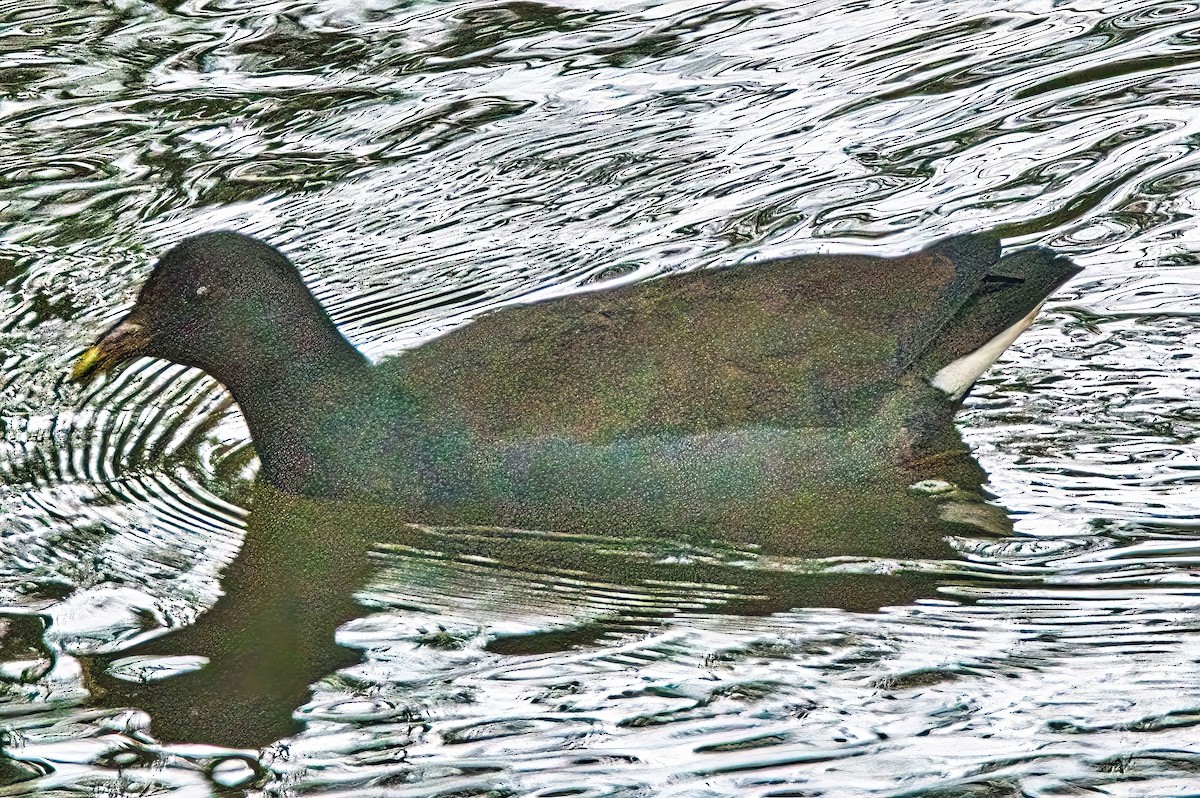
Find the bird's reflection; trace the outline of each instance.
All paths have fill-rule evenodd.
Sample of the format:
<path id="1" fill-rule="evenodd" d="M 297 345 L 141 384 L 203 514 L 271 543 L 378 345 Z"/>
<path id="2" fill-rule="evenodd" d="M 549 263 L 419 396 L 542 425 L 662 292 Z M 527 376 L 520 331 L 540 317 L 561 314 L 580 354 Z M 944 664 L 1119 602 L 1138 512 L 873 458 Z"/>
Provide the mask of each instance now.
<path id="1" fill-rule="evenodd" d="M 652 624 L 692 612 L 761 615 L 814 605 L 867 612 L 933 595 L 942 576 L 926 571 L 901 569 L 891 573 L 838 572 L 796 566 L 806 557 L 835 554 L 936 561 L 954 556 L 944 536 L 966 528 L 978 535 L 980 525 L 1003 528 L 1006 520 L 998 509 L 960 493 L 874 486 L 856 497 L 841 493 L 807 519 L 809 549 L 795 550 L 785 534 L 765 535 L 763 545 L 742 549 L 720 543 L 552 534 L 481 528 L 432 529 L 407 523 L 387 507 L 295 497 L 261 484 L 255 490 L 243 549 L 222 578 L 223 597 L 194 624 L 117 654 L 84 659 L 87 684 L 98 706 L 143 708 L 151 717 L 150 734 L 164 742 L 200 742 L 236 748 L 257 748 L 302 731 L 292 713 L 307 701 L 312 683 L 360 660 L 360 653 L 334 643 L 337 627 L 369 611 L 354 598 L 378 572 L 372 552 L 382 552 L 389 578 L 427 612 L 469 616 L 489 591 L 508 619 L 545 618 L 551 593 L 559 616 L 577 602 L 577 623 L 556 624 L 545 632 L 494 637 L 487 648 L 496 655 L 530 655 L 594 644 L 635 615 Z M 200 656 L 209 661 L 202 669 L 161 680 L 138 683 L 115 677 L 108 667 L 114 659 L 132 657 Z M 603 593 L 605 612 L 597 615 L 595 597 Z"/>

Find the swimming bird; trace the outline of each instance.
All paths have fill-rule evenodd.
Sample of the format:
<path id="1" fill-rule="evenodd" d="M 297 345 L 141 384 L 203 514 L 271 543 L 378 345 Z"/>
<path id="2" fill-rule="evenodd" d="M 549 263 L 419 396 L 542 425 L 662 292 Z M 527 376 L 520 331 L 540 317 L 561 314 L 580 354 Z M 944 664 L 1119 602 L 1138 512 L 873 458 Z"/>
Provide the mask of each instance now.
<path id="1" fill-rule="evenodd" d="M 203 369 L 229 390 L 245 416 L 265 481 L 286 492 L 307 496 L 384 502 L 428 524 L 481 524 L 553 531 L 717 537 L 795 551 L 849 547 L 883 500 L 935 478 L 973 491 L 984 479 L 954 428 L 954 415 L 973 382 L 1033 319 L 1045 297 L 1079 270 L 1068 259 L 1038 246 L 1001 256 L 998 237 L 984 234 L 958 235 L 903 257 L 818 254 L 688 272 L 496 310 L 418 347 L 373 365 L 349 343 L 305 285 L 297 268 L 273 246 L 249 236 L 223 230 L 184 239 L 160 257 L 131 311 L 79 357 L 70 376 L 80 383 L 141 355 Z"/>

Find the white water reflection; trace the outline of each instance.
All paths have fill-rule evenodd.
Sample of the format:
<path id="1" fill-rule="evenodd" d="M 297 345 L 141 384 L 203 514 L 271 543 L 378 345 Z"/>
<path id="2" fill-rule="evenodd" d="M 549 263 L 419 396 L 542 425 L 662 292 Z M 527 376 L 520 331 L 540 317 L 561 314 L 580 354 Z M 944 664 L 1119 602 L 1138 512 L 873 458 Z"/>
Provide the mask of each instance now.
<path id="1" fill-rule="evenodd" d="M 0 254 L 0 602 L 59 621 L 49 639 L 29 615 L 4 619 L 3 659 L 42 674 L 3 693 L 2 794 L 204 794 L 244 779 L 266 794 L 803 795 L 1188 794 L 1199 784 L 1195 602 L 1198 559 L 1196 318 L 1200 7 L 1191 3 L 576 3 L 233 3 L 197 1 L 68 10 L 47 4 L 0 7 L 0 197 L 7 223 Z M 77 661 L 52 648 L 93 651 L 151 624 L 187 622 L 217 598 L 220 573 L 239 548 L 245 483 L 254 470 L 239 417 L 209 380 L 147 360 L 81 398 L 62 382 L 72 356 L 129 302 L 155 253 L 179 237 L 221 226 L 261 235 L 289 252 L 349 336 L 373 357 L 384 357 L 499 304 L 676 270 L 815 251 L 903 252 L 953 232 L 999 228 L 1008 246 L 1039 242 L 1069 253 L 1085 268 L 976 390 L 961 421 L 1019 535 L 957 542 L 965 563 L 848 563 L 834 569 L 929 576 L 932 589 L 896 588 L 884 611 L 820 589 L 765 617 L 720 610 L 755 593 L 744 582 L 618 583 L 439 563 L 457 582 L 422 593 L 423 555 L 383 552 L 361 616 L 339 633 L 364 661 L 329 677 L 302 712 L 310 729 L 264 757 L 265 776 L 236 760 L 211 771 L 208 750 L 158 747 L 140 736 L 146 718 L 88 707 Z M 536 631 L 562 633 L 561 650 L 512 652 L 498 640 Z"/>

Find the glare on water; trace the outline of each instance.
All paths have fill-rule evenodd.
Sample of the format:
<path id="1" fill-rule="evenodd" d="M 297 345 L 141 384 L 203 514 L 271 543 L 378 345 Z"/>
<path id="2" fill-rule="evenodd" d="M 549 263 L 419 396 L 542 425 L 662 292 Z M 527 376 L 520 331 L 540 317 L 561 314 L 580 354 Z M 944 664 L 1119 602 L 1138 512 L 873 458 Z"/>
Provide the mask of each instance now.
<path id="1" fill-rule="evenodd" d="M 99 6 L 0 1 L 0 571 L 0 793 L 7 795 L 206 795 L 233 784 L 256 794 L 388 795 L 1176 795 L 1200 790 L 1200 534 L 1196 310 L 1200 254 L 1200 5 L 1186 2 L 664 2 L 260 2 L 123 0 Z M 81 393 L 64 381 L 73 357 L 130 304 L 156 253 L 186 235 L 221 227 L 261 236 L 288 252 L 347 336 L 374 359 L 398 353 L 495 307 L 692 269 L 812 252 L 902 253 L 956 232 L 998 230 L 1007 245 L 1048 244 L 1085 267 L 973 391 L 959 422 L 1016 534 L 954 539 L 958 560 L 799 560 L 636 540 L 616 550 L 597 538 L 433 530 L 375 548 L 361 583 L 310 586 L 314 596 L 357 591 L 358 605 L 336 633 L 344 656 L 292 705 L 303 730 L 261 754 L 155 743 L 154 731 L 187 718 L 95 704 L 88 655 L 119 653 L 148 630 L 191 623 L 235 582 L 256 464 L 237 408 L 208 377 L 148 359 Z M 199 662 L 119 662 L 129 684 Z M 300 507 L 292 529 L 321 529 Z"/>

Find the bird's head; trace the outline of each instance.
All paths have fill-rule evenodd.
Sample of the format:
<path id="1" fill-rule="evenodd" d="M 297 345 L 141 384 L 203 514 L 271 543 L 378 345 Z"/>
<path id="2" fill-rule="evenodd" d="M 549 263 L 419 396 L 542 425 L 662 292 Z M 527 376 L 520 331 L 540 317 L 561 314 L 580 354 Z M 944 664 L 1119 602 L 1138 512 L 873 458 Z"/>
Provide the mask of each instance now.
<path id="1" fill-rule="evenodd" d="M 70 380 L 84 384 L 97 375 L 143 355 L 201 368 L 219 377 L 222 366 L 240 357 L 284 344 L 283 338 L 297 334 L 287 318 L 299 304 L 314 304 L 295 267 L 274 247 L 248 236 L 231 232 L 211 232 L 185 239 L 161 257 L 140 292 L 134 308 L 76 360 Z"/>

